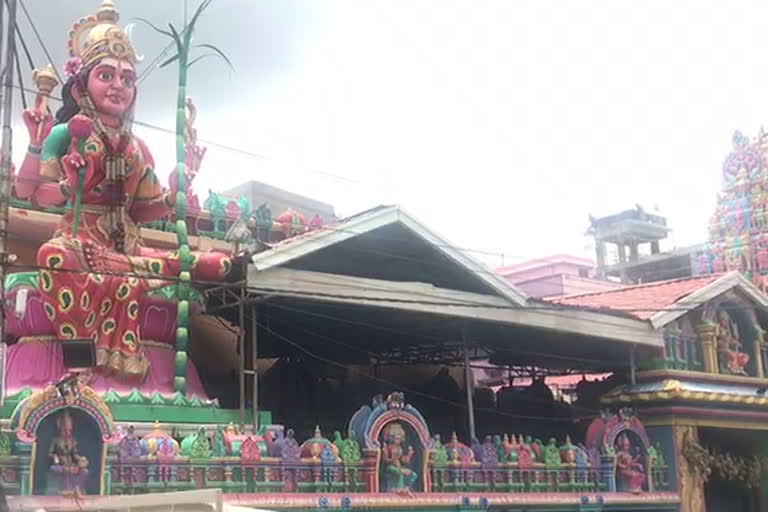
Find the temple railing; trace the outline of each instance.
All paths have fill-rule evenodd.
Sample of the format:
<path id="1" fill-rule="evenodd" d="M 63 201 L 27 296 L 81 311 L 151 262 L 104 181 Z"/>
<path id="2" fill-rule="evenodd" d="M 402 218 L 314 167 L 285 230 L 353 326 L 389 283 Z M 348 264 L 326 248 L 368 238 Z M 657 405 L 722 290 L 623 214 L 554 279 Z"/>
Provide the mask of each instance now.
<path id="1" fill-rule="evenodd" d="M 29 494 L 29 477 L 30 465 L 29 457 L 23 456 L 11 456 L 0 456 L 0 484 L 7 495 L 12 495 Z"/>
<path id="2" fill-rule="evenodd" d="M 656 357 L 640 363 L 640 368 L 644 370 L 676 370 L 703 371 L 704 367 L 700 349 L 699 340 L 692 336 L 683 335 L 675 331 L 669 330 L 664 335 L 664 350 L 663 357 Z"/>
<path id="3" fill-rule="evenodd" d="M 319 461 L 287 463 L 278 459 L 267 459 L 259 461 L 245 461 L 235 457 L 217 459 L 160 461 L 137 458 L 110 461 L 107 474 L 107 494 L 131 494 L 135 492 L 162 492 L 212 487 L 220 488 L 227 493 L 290 492 L 349 492 L 370 492 L 375 468 L 369 464 L 326 463 Z"/>
<path id="4" fill-rule="evenodd" d="M 566 467 L 562 468 L 547 468 L 543 466 L 530 468 L 520 468 L 512 464 L 501 464 L 496 468 L 431 467 L 432 492 L 458 492 L 463 491 L 547 493 L 568 492 L 594 492 L 600 490 L 605 490 L 603 482 L 608 479 L 604 479 L 599 468 Z"/>
<path id="5" fill-rule="evenodd" d="M 244 461 L 234 456 L 220 459 L 188 460 L 181 458 L 165 461 L 138 458 L 109 460 L 105 490 L 107 494 L 126 494 L 196 489 L 219 487 L 226 493 L 257 493 L 261 492 L 304 493 L 333 492 L 356 493 L 374 492 L 377 475 L 375 459 L 366 459 L 353 465 L 340 462 L 328 463 L 318 460 L 289 463 L 275 458 L 256 461 Z M 551 468 L 539 463 L 525 469 L 513 463 L 502 463 L 489 467 L 481 467 L 478 463 L 462 464 L 429 465 L 431 492 L 461 492 L 465 491 L 535 493 L 598 492 L 613 492 L 617 490 L 613 484 L 615 468 L 612 460 L 598 466 L 579 466 L 566 464 Z M 668 490 L 667 467 L 656 464 L 649 471 L 652 489 L 656 491 Z"/>

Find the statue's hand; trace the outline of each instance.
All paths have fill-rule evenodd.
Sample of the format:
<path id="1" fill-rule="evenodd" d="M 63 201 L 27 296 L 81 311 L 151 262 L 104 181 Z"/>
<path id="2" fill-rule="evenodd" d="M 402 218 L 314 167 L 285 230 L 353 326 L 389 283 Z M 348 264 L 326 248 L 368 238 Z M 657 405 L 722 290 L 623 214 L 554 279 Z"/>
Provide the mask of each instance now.
<path id="1" fill-rule="evenodd" d="M 54 120 L 50 113 L 43 113 L 36 109 L 35 110 L 27 109 L 22 112 L 22 117 L 28 131 L 30 139 L 30 145 L 39 147 L 50 132 L 52 128 Z"/>
<path id="2" fill-rule="evenodd" d="M 74 192 L 78 182 L 78 172 L 81 167 L 85 167 L 85 171 L 83 183 L 86 188 L 89 180 L 93 175 L 94 162 L 89 159 L 87 160 L 77 152 L 70 152 L 60 159 L 65 175 L 65 180 L 67 184 L 72 190 Z"/>

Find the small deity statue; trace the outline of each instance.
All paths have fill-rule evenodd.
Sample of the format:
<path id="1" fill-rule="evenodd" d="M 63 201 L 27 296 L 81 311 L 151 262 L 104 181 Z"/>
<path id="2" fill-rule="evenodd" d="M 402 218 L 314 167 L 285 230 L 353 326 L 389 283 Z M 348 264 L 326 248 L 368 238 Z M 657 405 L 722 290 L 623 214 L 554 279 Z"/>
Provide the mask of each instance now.
<path id="1" fill-rule="evenodd" d="M 745 367 L 750 358 L 748 354 L 741 352 L 742 345 L 739 339 L 738 326 L 731 320 L 730 316 L 726 310 L 722 309 L 718 312 L 717 335 L 717 349 L 720 361 L 727 371 L 734 374 L 746 375 Z"/>
<path id="2" fill-rule="evenodd" d="M 642 463 L 638 461 L 641 455 L 633 456 L 631 450 L 631 443 L 627 434 L 621 434 L 617 440 L 615 449 L 616 457 L 616 473 L 617 477 L 623 483 L 619 487 L 629 492 L 637 493 L 642 492 L 646 477 Z"/>
<path id="3" fill-rule="evenodd" d="M 227 255 L 210 252 L 191 255 L 157 250 L 142 246 L 139 224 L 166 218 L 173 213 L 177 188 L 176 171 L 172 172 L 169 189 L 163 188 L 155 173 L 155 165 L 147 145 L 131 131 L 137 96 L 137 53 L 124 29 L 118 25 L 119 13 L 111 0 L 105 0 L 97 13 L 78 22 L 70 32 L 69 48 L 70 58 L 65 67 L 68 77 L 62 91 L 62 106 L 54 116 L 38 105 L 23 115 L 30 137 L 30 144 L 15 185 L 20 198 L 33 200 L 42 207 L 59 207 L 71 205 L 62 216 L 52 239 L 41 246 L 37 254 L 44 308 L 60 339 L 87 338 L 95 340 L 97 368 L 107 377 L 142 382 L 151 368 L 139 328 L 139 303 L 151 287 L 167 285 L 163 278 L 179 276 L 182 257 L 189 259 L 192 279 L 215 281 L 225 278 L 232 266 Z M 188 184 L 196 176 L 203 151 L 193 143 L 186 146 L 187 161 L 184 170 Z"/>
<path id="4" fill-rule="evenodd" d="M 341 435 L 340 430 L 339 432 L 338 430 L 334 432 L 334 436 L 333 443 L 336 447 L 339 453 L 341 453 L 344 447 L 345 442 Z"/>
<path id="5" fill-rule="evenodd" d="M 721 249 L 716 249 L 713 255 L 712 262 L 712 267 L 713 273 L 721 273 L 725 272 L 725 263 L 723 258 Z"/>
<path id="6" fill-rule="evenodd" d="M 418 474 L 408 467 L 411 463 L 414 455 L 414 448 L 411 446 L 406 449 L 404 445 L 405 437 L 405 432 L 402 426 L 398 423 L 393 423 L 386 428 L 384 435 L 385 445 L 382 451 L 382 464 L 384 472 L 385 488 L 385 492 L 410 492 L 418 477 Z"/>
<path id="7" fill-rule="evenodd" d="M 74 427 L 72 417 L 67 409 L 56 419 L 58 435 L 53 439 L 49 453 L 51 472 L 59 479 L 59 488 L 61 493 L 79 495 L 88 475 L 88 459 L 79 454 L 77 443 L 74 437 Z"/>
<path id="8" fill-rule="evenodd" d="M 359 444 L 356 440 L 354 431 L 350 430 L 348 433 L 348 438 L 344 441 L 342 449 L 340 451 L 341 457 L 345 464 L 355 464 L 361 462 L 362 456 Z"/>
<path id="9" fill-rule="evenodd" d="M 543 447 L 543 455 L 544 463 L 549 467 L 556 467 L 560 465 L 561 461 L 560 451 L 557 445 L 555 438 L 550 438 L 548 444 Z"/>
<path id="10" fill-rule="evenodd" d="M 768 272 L 768 248 L 765 243 L 760 243 L 757 248 L 755 255 L 756 264 L 758 272 Z"/>
<path id="11" fill-rule="evenodd" d="M 528 468 L 532 467 L 535 461 L 535 454 L 532 449 L 530 443 L 530 439 L 526 440 L 521 433 L 518 439 L 518 462 L 520 468 Z"/>
<path id="12" fill-rule="evenodd" d="M 565 442 L 560 448 L 561 463 L 570 464 L 576 464 L 576 453 L 577 455 L 576 447 L 572 444 L 571 440 L 570 435 L 567 435 Z"/>
<path id="13" fill-rule="evenodd" d="M 496 450 L 498 462 L 504 462 L 506 459 L 506 454 L 503 447 L 502 440 L 501 436 L 497 434 L 493 436 L 493 441 L 495 450 Z"/>
<path id="14" fill-rule="evenodd" d="M 433 438 L 433 464 L 438 467 L 446 465 L 449 461 L 449 455 L 446 447 L 442 444 L 440 434 L 435 434 Z"/>
<path id="15" fill-rule="evenodd" d="M 135 430 L 133 425 L 129 425 L 124 436 L 120 441 L 118 445 L 119 453 L 119 458 L 125 458 L 140 457 L 142 454 L 142 449 L 140 440 L 135 434 Z"/>

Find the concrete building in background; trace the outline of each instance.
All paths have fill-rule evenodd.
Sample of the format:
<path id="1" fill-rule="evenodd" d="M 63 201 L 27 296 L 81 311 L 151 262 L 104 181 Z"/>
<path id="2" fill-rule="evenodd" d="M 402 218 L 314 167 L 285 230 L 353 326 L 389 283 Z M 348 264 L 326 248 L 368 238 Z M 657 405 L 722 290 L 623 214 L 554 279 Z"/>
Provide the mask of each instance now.
<path id="1" fill-rule="evenodd" d="M 257 181 L 248 181 L 224 192 L 220 195 L 234 199 L 242 195 L 247 199 L 251 207 L 255 208 L 265 203 L 269 205 L 273 214 L 277 215 L 289 209 L 293 209 L 304 215 L 307 220 L 317 214 L 328 223 L 336 218 L 333 206 L 327 203 L 291 192 Z"/>
<path id="2" fill-rule="evenodd" d="M 550 297 L 602 291 L 615 289 L 622 286 L 618 283 L 596 278 L 596 263 L 589 259 L 562 254 L 534 259 L 521 263 L 498 268 L 496 272 L 512 284 L 527 294 L 532 297 Z"/>

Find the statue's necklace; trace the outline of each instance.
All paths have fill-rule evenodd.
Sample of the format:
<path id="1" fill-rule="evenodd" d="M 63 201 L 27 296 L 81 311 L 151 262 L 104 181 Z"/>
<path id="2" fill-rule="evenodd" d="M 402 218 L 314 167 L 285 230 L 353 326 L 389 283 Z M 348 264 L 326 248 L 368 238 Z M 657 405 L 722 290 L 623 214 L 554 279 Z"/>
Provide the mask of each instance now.
<path id="1" fill-rule="evenodd" d="M 124 207 L 126 200 L 124 188 L 125 174 L 125 153 L 130 141 L 130 132 L 128 123 L 123 123 L 121 127 L 117 132 L 118 138 L 110 137 L 109 131 L 101 119 L 88 95 L 84 94 L 79 101 L 81 109 L 92 119 L 95 133 L 102 142 L 104 149 L 105 195 L 108 209 L 107 215 L 109 230 L 108 236 L 115 250 L 121 253 L 125 253 L 125 236 Z"/>

